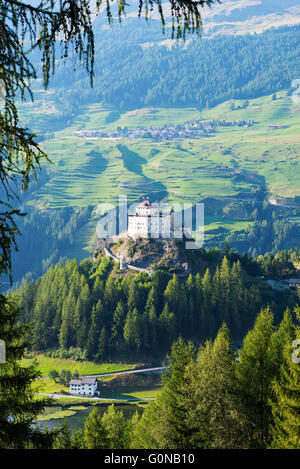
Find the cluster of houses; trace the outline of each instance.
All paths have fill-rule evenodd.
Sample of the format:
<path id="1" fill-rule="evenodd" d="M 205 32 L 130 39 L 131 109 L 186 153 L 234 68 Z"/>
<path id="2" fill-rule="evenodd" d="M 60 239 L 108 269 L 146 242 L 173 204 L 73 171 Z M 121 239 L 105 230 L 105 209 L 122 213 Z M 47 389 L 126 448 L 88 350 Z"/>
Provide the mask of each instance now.
<path id="1" fill-rule="evenodd" d="M 250 127 L 255 123 L 251 120 L 239 120 L 235 121 L 215 120 L 204 122 L 197 120 L 192 120 L 179 125 L 171 125 L 153 128 L 154 127 L 138 127 L 129 129 L 128 127 L 117 127 L 116 131 L 109 132 L 97 131 L 87 131 L 89 130 L 74 132 L 77 136 L 85 138 L 127 138 L 131 139 L 148 138 L 155 141 L 172 140 L 177 138 L 184 139 L 190 139 L 208 136 L 211 133 L 215 132 L 217 126 L 230 127 L 228 126 Z"/>

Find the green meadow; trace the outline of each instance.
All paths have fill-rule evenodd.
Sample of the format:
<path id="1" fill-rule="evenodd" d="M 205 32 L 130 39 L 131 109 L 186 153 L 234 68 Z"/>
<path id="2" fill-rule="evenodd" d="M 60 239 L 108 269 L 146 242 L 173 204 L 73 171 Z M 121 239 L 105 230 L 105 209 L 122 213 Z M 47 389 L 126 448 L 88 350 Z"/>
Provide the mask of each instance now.
<path id="1" fill-rule="evenodd" d="M 51 159 L 51 163 L 43 163 L 44 176 L 43 183 L 31 189 L 26 200 L 29 205 L 53 208 L 71 206 L 75 207 L 96 206 L 101 203 L 117 203 L 119 195 L 126 195 L 129 202 L 137 201 L 143 194 L 150 194 L 158 200 L 169 203 L 196 203 L 206 198 L 246 200 L 253 189 L 261 186 L 268 191 L 271 199 L 300 196 L 300 105 L 294 103 L 286 91 L 278 92 L 275 101 L 271 95 L 249 100 L 246 108 L 243 100 L 231 100 L 213 108 L 200 111 L 196 108 L 148 108 L 123 111 L 96 103 L 80 107 L 73 118 L 65 118 L 55 99 L 55 94 L 50 90 L 46 93 L 40 93 L 35 104 L 28 103 L 21 106 L 21 112 L 25 123 L 34 124 L 37 132 L 51 132 L 53 138 L 46 140 L 41 144 Z M 157 127 L 172 124 L 180 124 L 193 119 L 200 119 L 204 122 L 215 119 L 230 121 L 253 120 L 255 125 L 248 127 L 217 127 L 217 131 L 206 137 L 156 142 L 149 139 L 107 139 L 78 137 L 77 132 L 87 130 L 113 131 L 120 127 Z M 75 244 L 64 254 L 68 257 L 88 257 L 95 244 L 96 216 L 75 234 Z M 205 216 L 207 239 L 213 237 L 213 231 L 221 226 L 229 231 L 238 231 L 246 228 L 250 223 L 243 219 Z M 267 130 L 272 125 L 286 128 Z"/>
<path id="2" fill-rule="evenodd" d="M 93 374 L 97 374 L 114 372 L 134 369 L 137 365 L 136 364 L 118 363 L 102 363 L 98 364 L 93 362 L 87 361 L 79 361 L 71 359 L 52 358 L 45 356 L 41 354 L 37 354 L 34 358 L 24 358 L 21 363 L 25 366 L 30 365 L 36 359 L 38 368 L 40 370 L 41 376 L 45 377 L 49 375 L 49 370 L 55 369 L 59 371 L 62 369 L 69 370 L 72 372 L 76 369 L 80 375 Z"/>
<path id="3" fill-rule="evenodd" d="M 285 91 L 277 94 L 276 101 L 269 96 L 251 100 L 246 108 L 241 108 L 243 101 L 234 100 L 235 111 L 231 109 L 232 103 L 228 102 L 201 112 L 192 108 L 141 109 L 123 112 L 97 104 L 82 106 L 75 117 L 67 123 L 62 120 L 62 130 L 54 130 L 54 138 L 42 143 L 53 164 L 46 164 L 50 179 L 32 193 L 31 203 L 45 205 L 52 207 L 96 205 L 105 202 L 115 202 L 120 194 L 126 194 L 131 202 L 145 193 L 162 193 L 166 202 L 196 202 L 208 196 L 231 197 L 242 193 L 247 194 L 256 184 L 264 184 L 274 197 L 293 197 L 300 194 L 300 105 L 294 104 Z M 76 132 L 84 130 L 112 131 L 118 127 L 157 126 L 182 123 L 191 119 L 255 120 L 254 127 L 218 127 L 216 134 L 197 139 L 154 142 L 148 139 L 106 139 L 77 137 Z M 287 125 L 284 129 L 266 130 L 271 125 Z M 58 112 L 54 105 L 49 107 L 49 114 Z M 245 171 L 237 178 L 234 171 Z"/>

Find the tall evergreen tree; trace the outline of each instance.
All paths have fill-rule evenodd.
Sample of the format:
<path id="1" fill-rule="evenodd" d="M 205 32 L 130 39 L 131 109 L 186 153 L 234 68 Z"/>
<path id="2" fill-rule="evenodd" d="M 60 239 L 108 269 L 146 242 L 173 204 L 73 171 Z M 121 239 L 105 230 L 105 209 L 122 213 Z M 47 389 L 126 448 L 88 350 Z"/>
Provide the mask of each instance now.
<path id="1" fill-rule="evenodd" d="M 109 442 L 109 447 L 112 449 L 119 449 L 126 448 L 126 442 L 127 444 L 126 435 L 126 420 L 122 411 L 120 409 L 119 411 L 115 409 L 114 405 L 110 405 L 107 410 L 103 415 L 102 420 L 102 424 L 106 432 L 107 438 Z"/>
<path id="2" fill-rule="evenodd" d="M 131 349 L 136 350 L 140 350 L 142 346 L 142 340 L 141 317 L 138 312 L 136 308 L 132 311 L 130 310 L 127 315 L 124 327 L 124 338 L 125 342 Z"/>
<path id="3" fill-rule="evenodd" d="M 160 342 L 165 348 L 165 346 L 169 347 L 174 340 L 176 336 L 177 328 L 176 319 L 174 313 L 169 311 L 168 303 L 166 303 L 162 312 L 158 320 L 160 328 Z"/>
<path id="4" fill-rule="evenodd" d="M 23 325 L 18 327 L 16 324 L 19 312 L 14 302 L 0 294 L 0 339 L 5 342 L 6 352 L 5 362 L 0 363 L 0 448 L 5 449 L 40 448 L 51 447 L 53 441 L 53 437 L 50 433 L 41 431 L 34 423 L 38 415 L 41 414 L 45 407 L 50 401 L 49 399 L 36 400 L 33 385 L 40 375 L 35 364 L 26 367 L 21 365 L 20 361 L 24 356 L 24 352 L 27 345 L 23 338 L 28 335 L 29 327 Z"/>
<path id="5" fill-rule="evenodd" d="M 101 323 L 101 316 L 103 312 L 103 306 L 101 300 L 99 300 L 96 305 L 92 306 L 91 318 L 91 322 L 87 340 L 86 345 L 87 357 L 91 360 L 95 358 L 95 357 L 98 352 L 99 339 L 101 330 L 100 331 Z"/>
<path id="6" fill-rule="evenodd" d="M 170 355 L 168 357 L 168 364 L 169 366 L 163 376 L 163 382 L 164 386 L 160 396 L 157 400 L 158 413 L 158 427 L 161 433 L 158 435 L 160 447 L 171 449 L 190 448 L 190 432 L 185 422 L 185 410 L 182 404 L 186 380 L 190 381 L 185 374 L 186 367 L 195 359 L 196 351 L 191 342 L 185 343 L 180 337 L 172 346 Z"/>
<path id="7" fill-rule="evenodd" d="M 300 332 L 297 328 L 296 339 L 292 342 L 286 342 L 283 352 L 284 360 L 280 370 L 280 375 L 275 380 L 273 384 L 273 389 L 275 396 L 271 403 L 274 422 L 272 430 L 272 442 L 270 447 L 274 449 L 300 449 L 300 350 Z M 300 320 L 300 307 L 296 308 L 297 319 Z"/>
<path id="8" fill-rule="evenodd" d="M 191 362 L 186 369 L 186 385 L 182 403 L 186 411 L 185 422 L 190 431 L 190 445 L 194 448 L 217 448 L 221 449 L 232 448 L 242 448 L 244 444 L 242 429 L 243 425 L 240 417 L 242 404 L 239 395 L 236 380 L 236 360 L 227 326 L 223 323 L 213 343 L 209 341 L 199 349 L 197 362 Z"/>
<path id="9" fill-rule="evenodd" d="M 97 361 L 101 361 L 104 360 L 107 354 L 108 350 L 108 336 L 105 325 L 101 330 L 98 343 L 98 348 L 96 357 Z"/>
<path id="10" fill-rule="evenodd" d="M 102 449 L 108 447 L 108 441 L 106 432 L 104 427 L 102 423 L 102 419 L 99 410 L 96 408 L 94 408 L 85 421 L 84 433 L 84 437 L 85 445 L 87 449 Z"/>
<path id="11" fill-rule="evenodd" d="M 272 338 L 274 331 L 274 317 L 269 307 L 261 310 L 256 319 L 253 329 L 249 331 L 244 340 L 243 345 L 239 352 L 239 365 L 237 369 L 237 375 L 244 407 L 244 414 L 246 438 L 249 442 L 250 448 L 264 448 L 270 443 L 270 425 L 272 421 L 271 411 L 269 401 L 271 393 L 271 385 L 274 378 L 274 350 Z"/>
<path id="12" fill-rule="evenodd" d="M 112 337 L 112 340 L 116 342 L 116 343 L 120 343 L 123 337 L 123 332 L 125 320 L 125 306 L 122 300 L 118 302 L 117 306 L 113 315 Z"/>

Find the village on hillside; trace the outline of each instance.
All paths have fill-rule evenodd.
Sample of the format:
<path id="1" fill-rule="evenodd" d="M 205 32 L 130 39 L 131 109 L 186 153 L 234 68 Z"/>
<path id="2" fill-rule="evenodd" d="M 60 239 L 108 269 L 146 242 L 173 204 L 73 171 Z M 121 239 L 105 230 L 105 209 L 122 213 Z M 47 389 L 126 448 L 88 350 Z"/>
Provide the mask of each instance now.
<path id="1" fill-rule="evenodd" d="M 190 139 L 209 136 L 212 133 L 216 132 L 217 127 L 251 127 L 256 123 L 252 120 L 238 120 L 230 121 L 214 119 L 214 120 L 202 122 L 201 120 L 194 120 L 188 121 L 182 124 L 174 125 L 165 125 L 161 127 L 137 127 L 129 129 L 128 127 L 117 127 L 116 131 L 107 132 L 92 130 L 76 131 L 74 135 L 84 138 L 101 138 L 105 139 L 116 138 L 127 138 L 132 139 L 147 138 L 155 141 L 172 140 L 177 138 L 184 139 Z"/>

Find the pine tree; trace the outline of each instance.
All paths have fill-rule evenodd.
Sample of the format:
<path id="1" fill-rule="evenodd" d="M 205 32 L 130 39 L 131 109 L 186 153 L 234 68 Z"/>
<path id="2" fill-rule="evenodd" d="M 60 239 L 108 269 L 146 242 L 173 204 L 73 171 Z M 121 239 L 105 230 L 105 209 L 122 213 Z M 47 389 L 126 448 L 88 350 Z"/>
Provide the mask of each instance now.
<path id="1" fill-rule="evenodd" d="M 108 349 L 108 337 L 107 332 L 105 326 L 101 329 L 101 330 L 99 338 L 98 349 L 96 359 L 97 357 L 97 361 L 100 361 L 104 359 L 107 353 Z"/>
<path id="2" fill-rule="evenodd" d="M 131 439 L 130 448 L 139 449 L 165 449 L 164 441 L 161 437 L 162 433 L 162 429 L 163 423 L 161 417 L 161 410 L 156 399 L 156 401 L 149 403 L 143 413 L 141 418 L 137 421 L 132 431 L 131 435 Z"/>
<path id="3" fill-rule="evenodd" d="M 71 449 L 85 449 L 84 432 L 82 429 L 75 429 L 73 432 L 71 445 Z"/>
<path id="4" fill-rule="evenodd" d="M 113 404 L 108 407 L 107 411 L 103 415 L 102 420 L 102 424 L 105 430 L 109 443 L 109 447 L 113 449 L 119 449 L 126 448 L 125 444 L 126 442 L 126 420 L 122 411 L 117 411 Z"/>
<path id="5" fill-rule="evenodd" d="M 132 311 L 130 310 L 127 315 L 124 327 L 124 338 L 125 342 L 129 347 L 133 349 L 140 350 L 142 345 L 141 334 L 141 318 L 136 308 Z"/>
<path id="6" fill-rule="evenodd" d="M 131 448 L 148 449 L 154 449 L 158 448 L 169 449 L 175 449 L 190 448 L 190 434 L 185 424 L 185 410 L 182 404 L 182 397 L 185 381 L 185 369 L 190 362 L 195 359 L 195 348 L 191 342 L 186 343 L 180 338 L 172 346 L 170 355 L 168 357 L 169 366 L 163 376 L 163 380 L 164 386 L 156 401 L 148 405 L 135 427 L 131 442 Z"/>
<path id="7" fill-rule="evenodd" d="M 211 274 L 209 269 L 207 268 L 203 277 L 202 282 L 202 295 L 203 295 L 200 312 L 200 318 L 201 330 L 203 331 L 201 335 L 203 339 L 204 338 L 211 337 L 214 332 L 214 322 L 212 302 L 213 282 Z"/>
<path id="8" fill-rule="evenodd" d="M 159 346 L 158 339 L 158 321 L 155 306 L 153 305 L 150 309 L 149 313 L 148 314 L 148 326 L 149 330 L 150 344 L 151 350 L 155 353 L 156 349 L 157 351 Z"/>
<path id="9" fill-rule="evenodd" d="M 274 372 L 274 376 L 278 377 L 280 372 L 281 367 L 284 362 L 284 350 L 286 346 L 291 344 L 296 337 L 296 328 L 290 310 L 287 308 L 284 313 L 282 321 L 280 323 L 278 329 L 274 333 L 271 339 L 271 344 L 273 359 Z"/>
<path id="10" fill-rule="evenodd" d="M 185 410 L 182 404 L 184 393 L 184 389 L 187 378 L 185 372 L 186 367 L 195 359 L 196 352 L 192 342 L 185 343 L 180 337 L 172 346 L 170 355 L 168 357 L 168 362 L 169 366 L 163 376 L 163 381 L 164 387 L 157 401 L 159 421 L 158 426 L 161 430 L 159 437 L 163 448 L 171 449 L 190 448 L 190 432 L 185 422 Z"/>
<path id="11" fill-rule="evenodd" d="M 19 312 L 14 302 L 0 294 L 0 339 L 5 342 L 6 352 L 6 361 L 0 364 L 0 448 L 4 449 L 37 448 L 44 448 L 51 447 L 53 440 L 54 434 L 41 431 L 34 423 L 38 415 L 42 413 L 46 405 L 50 404 L 50 399 L 35 400 L 35 392 L 33 388 L 33 384 L 40 375 L 35 364 L 25 367 L 20 364 L 20 360 L 23 358 L 26 345 L 23 338 L 29 334 L 29 327 L 23 325 L 18 327 L 16 324 Z"/>
<path id="12" fill-rule="evenodd" d="M 193 276 L 190 274 L 187 280 L 185 285 L 187 306 L 186 323 L 185 331 L 186 335 L 190 337 L 195 335 L 195 301 L 196 291 Z"/>
<path id="13" fill-rule="evenodd" d="M 235 356 L 227 326 L 223 324 L 218 333 L 214 342 L 207 341 L 205 345 L 200 347 L 197 362 L 191 362 L 186 369 L 186 384 L 183 396 L 182 404 L 186 412 L 186 424 L 190 431 L 190 445 L 194 448 L 217 448 L 221 449 L 232 448 L 242 448 L 244 443 L 240 418 L 241 402 L 239 397 L 235 374 L 236 364 Z"/>
<path id="14" fill-rule="evenodd" d="M 96 303 L 99 299 L 103 300 L 104 294 L 104 284 L 103 280 L 100 279 L 100 277 L 96 277 L 93 288 L 92 297 L 93 295 L 93 302 Z"/>
<path id="15" fill-rule="evenodd" d="M 101 416 L 99 410 L 96 408 L 94 408 L 85 421 L 84 432 L 84 437 L 85 445 L 87 449 L 99 449 L 108 448 L 108 441 L 106 432 L 102 422 Z"/>
<path id="16" fill-rule="evenodd" d="M 168 310 L 173 313 L 176 319 L 178 330 L 180 330 L 182 334 L 185 334 L 187 329 L 189 328 L 188 318 L 188 305 L 186 295 L 183 287 L 179 282 L 178 278 L 175 273 L 172 278 L 169 282 L 164 292 L 165 304 L 168 306 Z"/>
<path id="17" fill-rule="evenodd" d="M 240 392 L 243 402 L 244 416 L 246 436 L 250 448 L 264 448 L 268 445 L 270 438 L 270 425 L 272 421 L 271 411 L 269 401 L 271 393 L 271 385 L 274 378 L 274 350 L 272 337 L 274 332 L 274 317 L 269 307 L 261 310 L 256 319 L 253 329 L 249 331 L 244 340 L 243 345 L 239 352 L 239 365 L 237 368 L 237 376 L 240 388 Z"/>
<path id="18" fill-rule="evenodd" d="M 96 305 L 92 307 L 91 318 L 91 322 L 87 340 L 86 344 L 86 348 L 87 354 L 88 359 L 93 360 L 98 351 L 99 340 L 100 332 L 101 319 L 101 315 L 103 311 L 103 306 L 101 300 L 99 300 Z"/>
<path id="19" fill-rule="evenodd" d="M 85 280 L 81 279 L 81 285 L 80 290 L 76 304 L 76 307 L 74 313 L 74 326 L 76 338 L 76 346 L 79 347 L 84 348 L 86 342 L 88 330 L 88 317 L 90 313 L 91 303 L 91 297 L 90 293 L 89 288 Z"/>
<path id="20" fill-rule="evenodd" d="M 243 327 L 243 322 L 244 318 L 241 312 L 244 311 L 243 305 L 244 291 L 244 273 L 240 261 L 234 263 L 231 269 L 230 282 L 230 289 L 232 293 L 230 298 L 231 318 L 231 329 L 232 337 L 236 338 L 240 338 L 246 328 L 247 327 Z M 247 313 L 248 311 L 248 305 L 247 307 Z M 246 319 L 244 322 L 246 323 Z"/>
<path id="21" fill-rule="evenodd" d="M 112 340 L 116 342 L 118 345 L 122 339 L 125 320 L 125 307 L 123 301 L 119 301 L 113 315 L 112 337 Z"/>
<path id="22" fill-rule="evenodd" d="M 75 345 L 74 341 L 75 337 L 74 324 L 74 316 L 76 305 L 76 300 L 71 289 L 69 293 L 63 304 L 62 313 L 62 323 L 59 335 L 59 341 L 61 349 L 67 349 L 72 346 Z"/>
<path id="23" fill-rule="evenodd" d="M 160 328 L 160 346 L 169 347 L 171 343 L 175 338 L 177 328 L 176 319 L 174 313 L 169 311 L 168 304 L 167 302 L 158 320 Z"/>
<path id="24" fill-rule="evenodd" d="M 283 351 L 284 361 L 281 367 L 279 377 L 274 380 L 273 389 L 275 396 L 271 403 L 274 422 L 272 430 L 272 442 L 270 447 L 274 449 L 300 449 L 300 351 L 300 332 L 298 328 L 296 339 L 292 342 L 286 343 Z M 299 306 L 296 310 L 298 320 L 300 320 L 300 309 Z"/>
<path id="25" fill-rule="evenodd" d="M 71 449 L 72 441 L 72 433 L 68 424 L 67 418 L 64 418 L 63 422 L 59 425 L 58 429 L 58 433 L 56 437 L 55 444 L 55 448 L 60 449 Z"/>
<path id="26" fill-rule="evenodd" d="M 131 417 L 127 418 L 126 423 L 124 434 L 124 448 L 133 448 L 133 443 L 135 430 L 140 419 L 140 415 L 138 411 L 136 411 Z"/>

